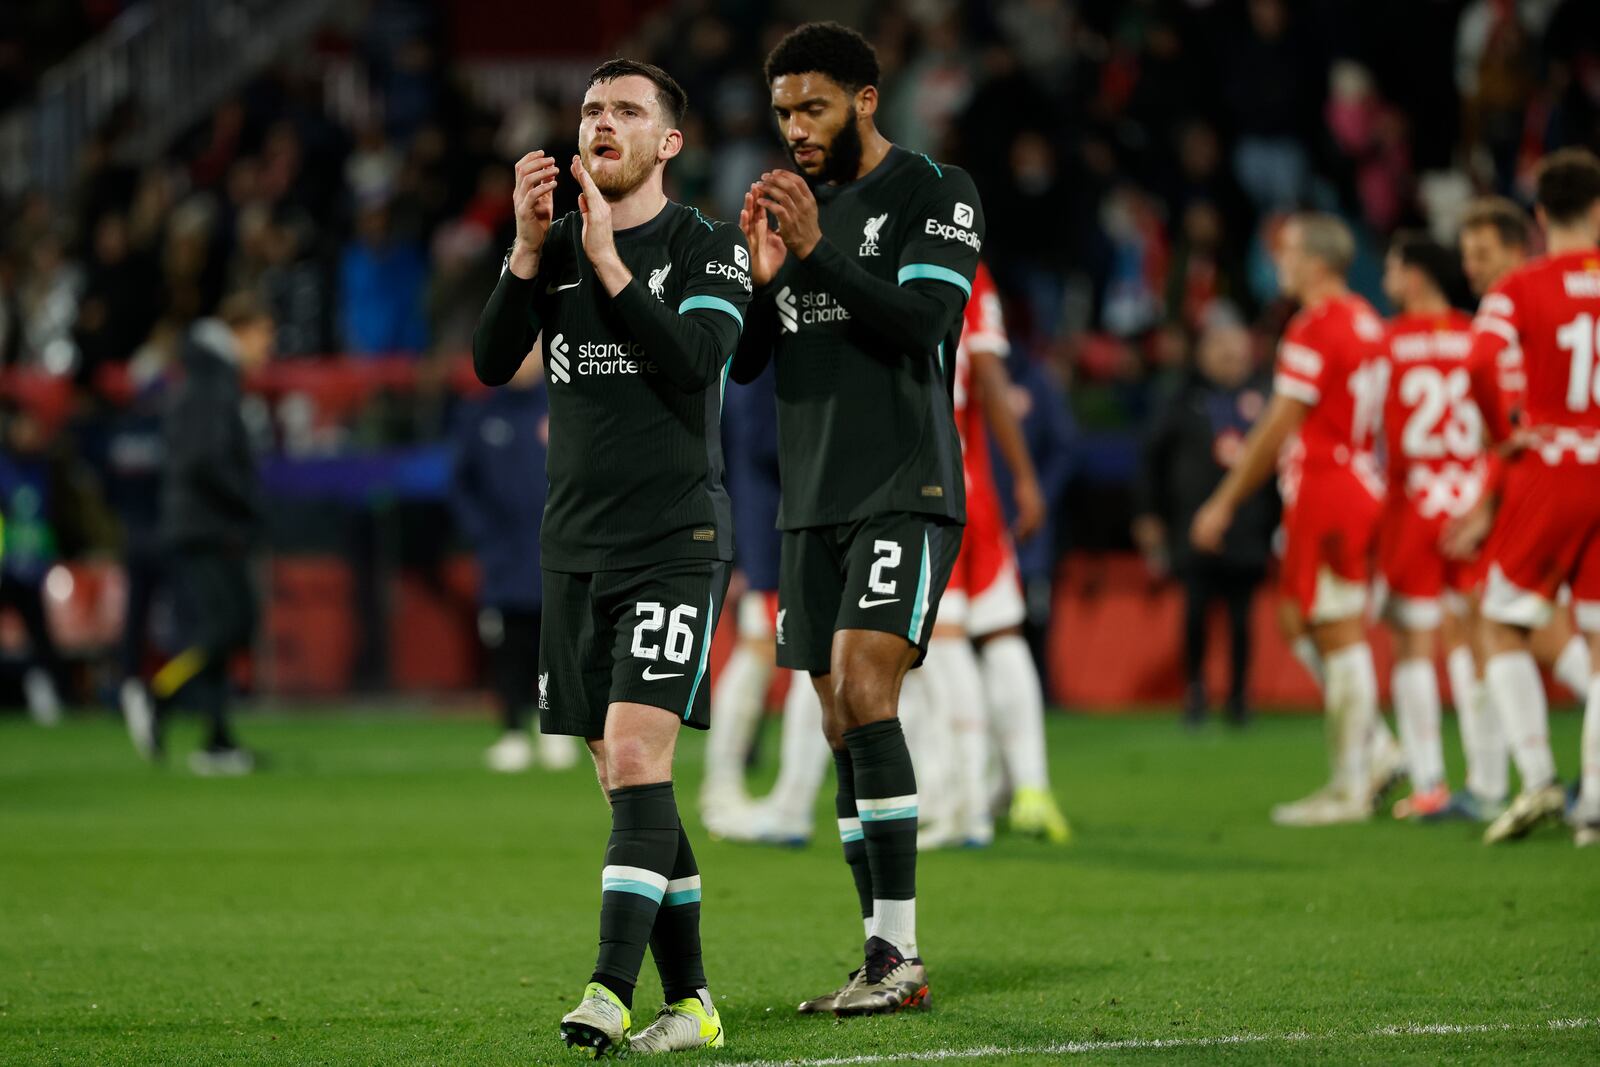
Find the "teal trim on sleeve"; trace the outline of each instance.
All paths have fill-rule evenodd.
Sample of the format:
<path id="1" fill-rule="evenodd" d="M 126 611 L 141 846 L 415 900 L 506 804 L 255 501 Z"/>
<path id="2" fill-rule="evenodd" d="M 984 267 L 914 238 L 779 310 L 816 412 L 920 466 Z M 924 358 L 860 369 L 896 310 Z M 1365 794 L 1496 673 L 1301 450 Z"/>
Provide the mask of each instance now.
<path id="1" fill-rule="evenodd" d="M 898 271 L 897 284 L 903 284 L 912 280 L 935 280 L 947 282 L 957 286 L 969 297 L 971 296 L 971 282 L 957 271 L 936 264 L 914 263 L 902 266 Z"/>
<path id="2" fill-rule="evenodd" d="M 738 308 L 726 299 L 710 295 L 702 294 L 689 297 L 683 300 L 678 309 L 680 315 L 692 310 L 705 309 L 721 311 L 733 317 L 742 329 L 744 323 L 742 315 Z M 970 286 L 967 290 L 970 296 Z"/>

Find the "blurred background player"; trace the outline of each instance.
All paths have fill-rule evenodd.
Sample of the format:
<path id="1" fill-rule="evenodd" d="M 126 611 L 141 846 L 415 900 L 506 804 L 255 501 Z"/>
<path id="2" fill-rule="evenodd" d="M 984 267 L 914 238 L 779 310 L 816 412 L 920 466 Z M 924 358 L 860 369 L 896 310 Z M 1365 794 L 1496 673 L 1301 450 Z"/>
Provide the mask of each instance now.
<path id="1" fill-rule="evenodd" d="M 1496 379 L 1500 356 L 1510 348 L 1520 349 L 1526 391 L 1514 440 L 1520 449 L 1506 471 L 1503 497 L 1484 551 L 1489 570 L 1482 605 L 1486 679 L 1519 772 L 1521 790 L 1508 809 L 1485 830 L 1484 841 L 1492 843 L 1518 838 L 1565 810 L 1565 794 L 1557 781 L 1548 736 L 1546 695 L 1530 646 L 1530 632 L 1549 621 L 1560 584 L 1570 582 L 1578 625 L 1589 637 L 1592 658 L 1600 641 L 1600 379 L 1595 366 L 1600 350 L 1600 160 L 1584 149 L 1563 149 L 1544 159 L 1537 176 L 1537 212 L 1549 251 L 1499 280 L 1481 302 L 1474 324 L 1473 380 L 1481 407 L 1497 406 Z M 1579 846 L 1600 842 L 1600 684 L 1591 675 L 1586 694 L 1581 791 L 1575 818 Z"/>
<path id="2" fill-rule="evenodd" d="M 1279 284 L 1302 305 L 1280 343 L 1273 398 L 1263 419 L 1246 439 L 1239 460 L 1195 517 L 1191 534 L 1197 550 L 1216 553 L 1244 500 L 1268 478 L 1277 462 L 1287 541 L 1281 579 L 1285 599 L 1312 639 L 1326 680 L 1323 686 L 1332 777 L 1328 784 L 1302 800 L 1274 808 L 1273 820 L 1283 825 L 1314 825 L 1365 820 L 1373 809 L 1373 787 L 1370 746 L 1378 721 L 1376 673 L 1364 626 L 1370 559 L 1383 493 L 1382 476 L 1374 452 L 1384 401 L 1383 325 L 1368 303 L 1348 289 L 1346 279 L 1355 251 L 1353 236 L 1342 220 L 1308 212 L 1294 217 L 1281 230 L 1278 251 Z"/>
<path id="3" fill-rule="evenodd" d="M 1483 676 L 1483 656 L 1478 649 L 1475 664 L 1469 664 L 1466 649 L 1457 649 L 1447 661 L 1467 763 L 1467 788 L 1452 800 L 1451 813 L 1487 822 L 1502 810 L 1509 783 L 1510 750 Z M 1516 203 L 1497 196 L 1473 201 L 1463 219 L 1459 238 L 1462 265 L 1475 296 L 1482 298 L 1494 284 L 1527 261 L 1533 240 L 1530 218 Z M 1589 643 L 1575 628 L 1570 602 L 1570 589 L 1563 587 L 1548 623 L 1531 631 L 1530 648 L 1537 662 L 1574 694 L 1585 695 L 1591 670 Z M 1480 592 L 1486 568 L 1480 549 L 1494 521 L 1509 460 L 1496 452 L 1489 454 L 1489 480 L 1478 506 L 1453 523 L 1447 533 L 1447 550 L 1458 557 L 1475 561 L 1476 582 Z M 1520 417 L 1527 387 L 1518 349 L 1508 348 L 1498 357 L 1502 362 L 1493 380 L 1494 408 L 1483 412 L 1493 439 L 1507 441 Z"/>
<path id="4" fill-rule="evenodd" d="M 536 750 L 528 728 L 537 698 L 537 669 L 541 611 L 539 532 L 545 502 L 544 479 L 549 408 L 541 353 L 534 351 L 504 387 L 466 401 L 459 410 L 454 435 L 451 503 L 457 524 L 476 554 L 479 570 L 477 630 L 489 662 L 492 685 L 501 716 L 502 735 L 486 753 L 486 764 L 493 770 L 509 773 L 524 771 L 535 762 Z M 570 736 L 539 733 L 536 759 L 549 770 L 573 767 L 579 752 Z"/>
<path id="5" fill-rule="evenodd" d="M 926 666 L 934 701 L 944 704 L 943 725 L 951 747 L 956 814 L 943 836 L 970 845 L 985 845 L 993 836 L 988 775 L 989 735 L 994 737 L 1002 769 L 1012 791 L 1009 822 L 1013 830 L 1063 844 L 1071 834 L 1051 792 L 1047 765 L 1042 684 L 1021 628 L 1027 615 L 1015 554 L 996 487 L 989 447 L 990 432 L 1010 473 L 1017 518 L 1012 526 L 1019 541 L 1035 536 L 1045 518 L 1046 503 L 1010 399 L 1011 386 L 1003 361 L 1010 351 L 1000 298 L 987 269 L 980 261 L 964 313 L 963 331 L 957 351 L 953 396 L 956 425 L 961 438 L 969 517 L 949 586 L 939 608 Z"/>
<path id="6" fill-rule="evenodd" d="M 1381 610 L 1394 635 L 1396 655 L 1390 688 L 1413 793 L 1395 806 L 1396 816 L 1437 816 L 1450 805 L 1441 734 L 1441 704 L 1435 660 L 1441 638 L 1450 657 L 1466 648 L 1467 598 L 1472 586 L 1472 567 L 1447 558 L 1442 547 L 1444 525 L 1474 507 L 1483 492 L 1487 475 L 1482 418 L 1472 400 L 1467 359 L 1471 348 L 1470 317 L 1452 306 L 1449 295 L 1459 288 L 1455 254 L 1422 233 L 1403 231 L 1395 236 L 1386 258 L 1383 283 L 1387 297 L 1401 312 L 1387 324 L 1388 390 L 1383 419 L 1388 466 L 1388 490 L 1378 536 L 1378 570 L 1385 595 Z"/>
<path id="7" fill-rule="evenodd" d="M 728 840 L 789 845 L 808 843 L 814 831 L 814 807 L 831 758 L 822 732 L 821 705 L 804 672 L 789 672 L 782 718 L 778 777 L 769 795 L 753 803 L 744 784 L 745 769 L 775 673 L 780 537 L 777 528 L 780 493 L 774 387 L 775 372 L 768 368 L 753 381 L 728 393 L 725 423 L 729 462 L 728 481 L 736 534 L 735 557 L 744 586 L 737 611 L 737 641 L 716 682 L 712 696 L 712 723 L 705 756 L 706 766 L 700 801 L 702 817 L 709 831 Z"/>
<path id="8" fill-rule="evenodd" d="M 166 468 L 162 486 L 162 541 L 171 561 L 189 634 L 184 649 L 154 675 L 149 687 L 158 705 L 124 700 L 123 710 L 134 747 L 148 759 L 161 757 L 163 721 L 168 704 L 185 702 L 204 717 L 206 731 L 202 748 L 190 754 L 189 767 L 199 775 L 241 775 L 254 769 L 255 757 L 236 742 L 229 720 L 229 659 L 237 652 L 250 648 L 259 609 L 250 565 L 261 537 L 264 516 L 253 445 L 241 411 L 241 377 L 266 365 L 274 349 L 275 327 L 269 312 L 255 295 L 242 292 L 224 299 L 215 318 L 200 319 L 189 329 L 182 355 L 183 378 L 173 389 L 164 424 Z"/>
<path id="9" fill-rule="evenodd" d="M 1207 325 L 1199 340 L 1194 367 L 1153 420 L 1142 449 L 1140 477 L 1135 485 L 1134 539 L 1155 576 L 1175 575 L 1184 588 L 1185 722 L 1192 727 L 1203 723 L 1210 709 L 1204 674 L 1210 609 L 1220 599 L 1227 613 L 1230 642 L 1230 678 L 1227 707 L 1229 722 L 1241 726 L 1249 720 L 1248 692 L 1252 645 L 1251 616 L 1254 594 L 1264 579 L 1280 509 L 1275 490 L 1267 483 L 1246 498 L 1216 554 L 1194 551 L 1187 534 L 1195 514 L 1237 460 L 1242 443 L 1265 409 L 1270 382 L 1253 367 L 1250 332 L 1229 314 Z"/>
<path id="10" fill-rule="evenodd" d="M 23 407 L 7 405 L 0 415 L 4 447 L 0 449 L 0 541 L 0 610 L 11 608 L 21 619 L 28 643 L 21 674 L 21 687 L 29 714 L 38 725 L 53 726 L 61 722 L 61 659 L 45 613 L 45 578 L 59 556 L 52 516 L 52 497 L 60 488 L 49 461 L 47 431 L 38 416 Z"/>

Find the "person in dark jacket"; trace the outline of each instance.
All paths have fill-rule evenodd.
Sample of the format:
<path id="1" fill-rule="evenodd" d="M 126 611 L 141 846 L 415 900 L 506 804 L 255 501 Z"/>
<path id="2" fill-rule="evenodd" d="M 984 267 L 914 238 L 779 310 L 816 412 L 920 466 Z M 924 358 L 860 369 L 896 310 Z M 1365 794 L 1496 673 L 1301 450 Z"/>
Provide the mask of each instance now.
<path id="1" fill-rule="evenodd" d="M 1231 635 L 1231 680 L 1228 708 L 1231 721 L 1241 726 L 1248 718 L 1247 690 L 1250 655 L 1250 611 L 1254 591 L 1263 580 L 1278 519 L 1278 501 L 1270 489 L 1263 489 L 1242 508 L 1218 555 L 1199 554 L 1190 547 L 1186 534 L 1193 516 L 1230 467 L 1252 425 L 1264 409 L 1270 386 L 1254 369 L 1249 334 L 1242 326 L 1229 322 L 1210 325 L 1199 341 L 1195 368 L 1154 419 L 1147 434 L 1135 494 L 1134 540 L 1157 574 L 1172 573 L 1183 582 L 1185 593 L 1184 645 L 1188 683 L 1185 713 L 1191 727 L 1203 723 L 1209 705 L 1203 677 L 1209 608 L 1218 599 L 1226 605 Z"/>
<path id="2" fill-rule="evenodd" d="M 46 430 L 37 416 L 26 408 L 8 403 L 0 408 L 0 610 L 15 610 L 26 630 L 29 646 L 22 673 L 22 689 L 30 715 L 41 726 L 58 725 L 62 717 L 59 687 L 63 680 L 61 659 L 47 620 L 44 594 L 46 577 L 59 558 L 55 515 L 60 486 L 51 469 Z"/>
<path id="3" fill-rule="evenodd" d="M 253 770 L 253 755 L 237 744 L 228 721 L 228 660 L 234 652 L 248 648 L 256 626 L 257 601 L 250 573 L 251 553 L 258 543 L 264 514 L 254 453 L 241 410 L 241 377 L 270 360 L 275 340 L 274 323 L 264 305 L 254 294 L 241 293 L 225 298 L 216 317 L 199 320 L 191 327 L 182 352 L 183 380 L 174 386 L 164 420 L 165 465 L 161 488 L 161 541 L 170 556 L 191 632 L 186 648 L 157 672 L 149 687 L 160 708 L 181 699 L 203 713 L 209 728 L 204 748 L 190 755 L 190 768 L 201 775 L 238 775 Z M 160 715 L 151 715 L 143 722 L 135 712 L 127 723 L 137 748 L 150 759 L 161 754 Z"/>
<path id="4" fill-rule="evenodd" d="M 543 360 L 527 358 L 506 387 L 465 402 L 454 425 L 452 506 L 459 530 L 476 554 L 480 573 L 478 631 L 488 657 L 492 682 L 502 716 L 503 735 L 485 754 L 490 769 L 508 773 L 524 771 L 534 762 L 535 748 L 529 732 L 529 716 L 535 706 L 541 610 L 540 531 L 546 496 L 545 470 L 548 432 L 548 395 L 543 385 Z M 538 743 L 538 761 L 549 770 L 573 767 L 579 752 L 570 736 L 541 734 Z"/>

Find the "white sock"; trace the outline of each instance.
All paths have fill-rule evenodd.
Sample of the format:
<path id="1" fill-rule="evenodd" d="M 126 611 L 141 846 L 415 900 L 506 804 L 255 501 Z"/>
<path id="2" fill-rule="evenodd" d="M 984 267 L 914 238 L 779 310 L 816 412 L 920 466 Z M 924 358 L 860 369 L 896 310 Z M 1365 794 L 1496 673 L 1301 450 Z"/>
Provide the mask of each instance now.
<path id="1" fill-rule="evenodd" d="M 1434 665 L 1428 659 L 1409 659 L 1395 663 L 1392 674 L 1392 691 L 1396 717 L 1414 792 L 1428 792 L 1443 784 L 1444 770 L 1440 725 L 1441 715 L 1440 697 Z"/>
<path id="2" fill-rule="evenodd" d="M 1564 647 L 1552 666 L 1552 675 L 1565 687 L 1580 698 L 1585 697 L 1588 691 L 1592 674 L 1590 653 L 1586 636 L 1576 633 Z"/>
<path id="3" fill-rule="evenodd" d="M 912 759 L 919 793 L 919 820 L 922 825 L 951 826 L 956 815 L 956 798 L 949 749 L 949 730 L 944 720 L 942 702 L 931 699 L 929 688 L 933 684 L 925 667 L 908 673 L 902 684 L 899 705 L 899 718 Z"/>
<path id="4" fill-rule="evenodd" d="M 1005 634 L 991 639 L 984 644 L 981 655 L 989 711 L 1005 767 L 1014 789 L 1049 790 L 1042 685 L 1032 654 L 1024 638 L 1017 634 Z"/>
<path id="5" fill-rule="evenodd" d="M 1587 688 L 1587 696 L 1582 730 L 1581 753 L 1581 774 L 1579 807 L 1586 817 L 1591 813 L 1600 812 L 1600 677 L 1592 678 Z"/>
<path id="6" fill-rule="evenodd" d="M 1327 732 L 1334 784 L 1351 794 L 1365 794 L 1368 788 L 1369 750 L 1373 728 L 1377 720 L 1377 678 L 1370 648 L 1364 640 L 1341 649 L 1326 657 L 1326 673 L 1325 706 L 1327 714 Z"/>
<path id="7" fill-rule="evenodd" d="M 1291 651 L 1294 656 L 1308 672 L 1320 691 L 1325 689 L 1327 683 L 1326 668 L 1323 657 L 1310 636 L 1304 634 L 1292 640 Z"/>
<path id="8" fill-rule="evenodd" d="M 1549 785 L 1554 781 L 1555 771 L 1553 756 L 1549 745 L 1547 699 L 1537 665 L 1531 653 L 1525 651 L 1504 652 L 1489 658 L 1485 670 L 1486 681 L 1521 779 L 1521 789 L 1526 792 Z"/>
<path id="9" fill-rule="evenodd" d="M 784 706 L 779 774 L 770 795 L 771 802 L 784 820 L 808 823 L 832 758 L 822 728 L 822 708 L 807 672 L 794 670 Z"/>
<path id="10" fill-rule="evenodd" d="M 868 932 L 869 937 L 876 936 L 894 946 L 904 958 L 910 959 L 918 955 L 915 927 L 915 898 L 905 900 L 892 900 L 874 899 L 874 916 Z"/>
<path id="11" fill-rule="evenodd" d="M 979 663 L 969 639 L 964 635 L 956 637 L 933 636 L 923 669 L 931 672 L 937 696 L 944 706 L 944 721 L 948 729 L 961 833 L 975 840 L 985 843 L 992 838 L 993 830 L 988 801 L 988 742 L 986 701 Z"/>
<path id="12" fill-rule="evenodd" d="M 1503 802 L 1508 788 L 1508 752 L 1496 713 L 1491 706 L 1486 685 L 1477 677 L 1475 660 L 1470 647 L 1463 645 L 1455 648 L 1447 656 L 1446 664 L 1466 762 L 1466 788 L 1480 799 L 1494 803 Z"/>
<path id="13" fill-rule="evenodd" d="M 738 790 L 742 795 L 745 762 L 761 712 L 773 667 L 761 655 L 741 643 L 736 646 L 717 679 L 711 694 L 711 725 L 706 747 L 703 794 L 713 794 L 720 790 Z"/>

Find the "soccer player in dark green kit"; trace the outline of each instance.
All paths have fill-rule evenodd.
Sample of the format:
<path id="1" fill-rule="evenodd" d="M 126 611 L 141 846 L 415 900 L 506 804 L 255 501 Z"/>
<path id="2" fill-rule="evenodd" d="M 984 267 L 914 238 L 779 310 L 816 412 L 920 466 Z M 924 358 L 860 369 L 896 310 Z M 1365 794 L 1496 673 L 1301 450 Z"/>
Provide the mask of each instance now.
<path id="1" fill-rule="evenodd" d="M 824 730 L 836 760 L 838 825 L 868 934 L 864 963 L 844 987 L 800 1004 L 801 1013 L 876 1014 L 928 1006 L 928 984 L 915 933 L 915 875 L 918 798 L 912 763 L 897 715 L 900 684 L 925 653 L 936 609 L 955 560 L 965 519 L 964 481 L 951 401 L 954 354 L 984 232 L 981 203 L 967 174 L 891 144 L 876 128 L 878 62 L 861 35 L 831 22 L 799 27 L 774 48 L 765 67 L 778 127 L 798 171 L 765 173 L 746 196 L 739 224 L 749 241 L 756 292 L 734 370 L 735 380 L 750 380 L 775 353 L 780 452 L 782 549 L 777 636 L 779 665 L 809 671 L 824 708 Z"/>
<path id="2" fill-rule="evenodd" d="M 596 1056 L 722 1046 L 722 1023 L 707 989 L 699 941 L 700 877 L 672 793 L 672 760 L 679 727 L 709 725 L 709 647 L 728 583 L 733 539 L 720 442 L 721 399 L 750 294 L 749 255 L 740 231 L 666 199 L 662 171 L 682 147 L 683 91 L 663 70 L 643 63 L 612 59 L 593 72 L 581 110 L 579 149 L 568 170 L 581 189 L 580 211 L 553 220 L 552 194 L 560 167 L 542 151 L 529 152 L 516 166 L 516 240 L 474 336 L 474 366 L 486 384 L 504 384 L 539 341 L 549 383 L 548 497 L 541 534 L 545 619 L 540 642 L 539 705 L 542 731 L 586 738 L 612 809 L 612 827 L 603 868 L 599 958 L 579 1006 L 561 1020 L 566 1043 Z M 655 958 L 667 1002 L 650 1026 L 630 1037 L 633 990 L 647 945 Z"/>

